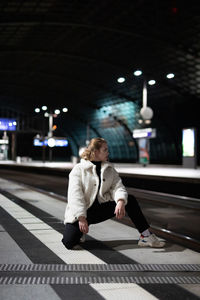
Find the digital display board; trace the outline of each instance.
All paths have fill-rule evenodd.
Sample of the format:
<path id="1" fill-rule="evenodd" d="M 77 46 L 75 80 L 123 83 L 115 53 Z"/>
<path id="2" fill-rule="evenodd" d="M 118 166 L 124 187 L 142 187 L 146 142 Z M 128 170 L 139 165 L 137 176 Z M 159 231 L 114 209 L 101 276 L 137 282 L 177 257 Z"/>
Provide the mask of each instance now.
<path id="1" fill-rule="evenodd" d="M 133 130 L 133 137 L 136 138 L 152 138 L 156 137 L 156 129 L 150 128 L 144 128 L 142 129 L 137 129 Z"/>
<path id="2" fill-rule="evenodd" d="M 182 145 L 183 157 L 194 157 L 195 153 L 195 129 L 193 128 L 182 129 Z"/>
<path id="3" fill-rule="evenodd" d="M 34 146 L 41 146 L 58 147 L 67 147 L 68 145 L 68 140 L 64 138 L 58 138 L 54 137 L 49 139 L 46 138 L 43 140 L 36 138 L 35 138 L 33 142 Z"/>
<path id="4" fill-rule="evenodd" d="M 0 118 L 0 130 L 5 131 L 15 131 L 16 129 L 17 124 L 16 120 L 12 119 L 4 118 Z"/>

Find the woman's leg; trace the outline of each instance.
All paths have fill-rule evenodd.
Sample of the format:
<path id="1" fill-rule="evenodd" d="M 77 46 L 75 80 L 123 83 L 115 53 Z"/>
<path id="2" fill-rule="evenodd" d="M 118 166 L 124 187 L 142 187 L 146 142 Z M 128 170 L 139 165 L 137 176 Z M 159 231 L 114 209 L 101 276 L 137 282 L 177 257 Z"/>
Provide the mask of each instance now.
<path id="1" fill-rule="evenodd" d="M 89 225 L 99 223 L 114 217 L 116 215 L 114 214 L 116 203 L 113 201 L 108 201 L 110 202 L 101 203 L 101 204 L 97 202 L 93 205 L 87 210 L 87 220 Z"/>
<path id="2" fill-rule="evenodd" d="M 77 222 L 70 224 L 72 223 L 67 223 L 65 226 L 65 228 L 63 236 L 62 242 L 65 246 L 68 249 L 72 249 L 75 245 L 79 244 L 80 238 L 82 237 L 83 233 L 80 231 L 78 221 Z"/>
<path id="3" fill-rule="evenodd" d="M 96 202 L 87 210 L 87 217 L 88 225 L 98 223 L 106 220 L 111 218 L 115 216 L 114 214 L 115 206 L 116 205 L 114 201 L 110 201 L 105 203 L 99 204 L 98 201 L 94 201 Z M 72 223 L 66 223 L 62 241 L 62 242 L 65 246 L 68 249 L 72 249 L 75 245 L 79 244 L 81 238 L 83 234 L 80 230 L 79 227 L 79 223 L 77 220 L 77 222 L 70 224 Z"/>
<path id="4" fill-rule="evenodd" d="M 125 207 L 126 211 L 128 215 L 131 219 L 138 231 L 141 233 L 150 227 L 150 226 L 147 221 L 141 210 L 141 209 L 135 197 L 131 195 L 129 195 L 128 198 L 128 202 L 126 206 Z"/>

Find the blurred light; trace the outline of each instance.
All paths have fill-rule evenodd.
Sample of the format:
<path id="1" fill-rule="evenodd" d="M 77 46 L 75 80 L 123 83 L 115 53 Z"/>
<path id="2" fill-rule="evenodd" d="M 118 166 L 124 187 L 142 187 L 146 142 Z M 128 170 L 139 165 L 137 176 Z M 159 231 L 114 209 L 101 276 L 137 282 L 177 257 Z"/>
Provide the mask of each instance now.
<path id="1" fill-rule="evenodd" d="M 144 120 L 145 124 L 150 124 L 151 122 L 151 120 L 145 120 L 145 122 Z"/>
<path id="2" fill-rule="evenodd" d="M 66 107 L 62 109 L 64 111 L 62 112 L 67 112 L 68 111 L 68 107 L 67 109 Z"/>
<path id="3" fill-rule="evenodd" d="M 57 125 L 53 125 L 52 129 L 53 131 L 57 129 Z"/>
<path id="4" fill-rule="evenodd" d="M 48 141 L 48 146 L 50 147 L 54 147 L 56 143 L 54 138 L 49 138 Z"/>
<path id="5" fill-rule="evenodd" d="M 42 110 L 45 110 L 43 111 L 47 110 L 47 106 L 42 106 Z"/>
<path id="6" fill-rule="evenodd" d="M 11 127 L 13 124 L 14 123 L 10 122 L 7 124 Z"/>
<path id="7" fill-rule="evenodd" d="M 123 83 L 125 80 L 125 78 L 123 77 L 121 77 L 117 79 L 118 83 Z"/>
<path id="8" fill-rule="evenodd" d="M 155 80 L 151 80 L 149 81 L 148 82 L 149 85 L 153 85 L 157 82 Z"/>
<path id="9" fill-rule="evenodd" d="M 136 76 L 138 76 L 142 75 L 142 71 L 140 70 L 136 70 L 133 74 Z"/>
<path id="10" fill-rule="evenodd" d="M 175 77 L 176 76 L 172 73 L 170 73 L 165 76 L 169 79 L 170 79 Z"/>
<path id="11" fill-rule="evenodd" d="M 54 114 L 60 114 L 60 110 L 58 109 L 57 108 L 54 112 L 56 113 Z"/>
<path id="12" fill-rule="evenodd" d="M 16 126 L 17 124 L 16 120 L 15 122 L 14 120 L 13 125 Z"/>
<path id="13" fill-rule="evenodd" d="M 139 124 L 142 124 L 143 122 L 142 118 L 141 120 L 140 118 L 138 121 Z"/>
<path id="14" fill-rule="evenodd" d="M 46 111 L 44 114 L 45 117 L 49 117 L 49 115 Z"/>
<path id="15" fill-rule="evenodd" d="M 35 112 L 38 113 L 40 112 L 40 108 L 35 108 Z"/>

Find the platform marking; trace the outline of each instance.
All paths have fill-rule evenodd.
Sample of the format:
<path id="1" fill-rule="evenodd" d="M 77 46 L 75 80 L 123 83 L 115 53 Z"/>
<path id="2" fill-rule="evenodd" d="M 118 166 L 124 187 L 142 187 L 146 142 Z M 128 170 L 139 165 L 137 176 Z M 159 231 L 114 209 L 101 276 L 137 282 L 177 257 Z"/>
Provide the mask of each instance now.
<path id="1" fill-rule="evenodd" d="M 121 300 L 125 299 L 126 300 L 131 300 L 135 299 L 140 300 L 154 300 L 158 299 L 145 290 L 141 287 L 134 283 L 122 283 L 124 284 L 116 283 L 96 283 L 89 286 L 91 286 L 103 297 L 106 299 L 110 299 Z"/>
<path id="2" fill-rule="evenodd" d="M 39 284 L 85 284 L 102 283 L 106 284 L 106 283 L 110 284 L 115 283 L 125 283 L 148 284 L 200 284 L 200 276 L 195 277 L 193 276 L 166 276 L 168 277 L 160 276 L 0 276 L 0 285 L 17 284 L 23 284 L 21 285 L 32 284 L 36 285 Z"/>
<path id="3" fill-rule="evenodd" d="M 80 246 L 80 250 L 67 250 L 61 242 L 62 236 L 59 232 L 55 230 L 50 226 L 21 207 L 17 204 L 8 199 L 4 196 L 0 194 L 0 203 L 1 207 L 5 210 L 22 225 L 38 239 L 44 244 L 60 258 L 67 264 L 87 264 L 91 263 L 98 264 L 105 264 L 105 262 L 94 255 Z M 33 220 L 33 223 L 29 223 Z M 27 220 L 29 221 L 27 224 Z"/>
<path id="4" fill-rule="evenodd" d="M 110 272 L 200 272 L 200 264 L 159 264 L 66 264 L 9 264 L 0 264 L 0 272 L 29 272 L 38 271 L 42 272 L 46 271 L 51 272 Z"/>

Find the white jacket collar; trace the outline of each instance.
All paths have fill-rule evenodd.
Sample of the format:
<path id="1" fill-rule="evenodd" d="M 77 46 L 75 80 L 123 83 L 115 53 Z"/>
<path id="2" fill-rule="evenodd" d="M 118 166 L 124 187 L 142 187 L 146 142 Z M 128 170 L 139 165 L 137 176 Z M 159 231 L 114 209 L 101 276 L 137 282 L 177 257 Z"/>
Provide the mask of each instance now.
<path id="1" fill-rule="evenodd" d="M 91 161 L 83 159 L 81 159 L 80 163 L 83 168 L 86 169 L 92 168 L 96 166 L 91 162 Z M 111 163 L 107 162 L 102 162 L 102 169 L 107 169 L 105 168 L 110 167 L 112 166 Z"/>

